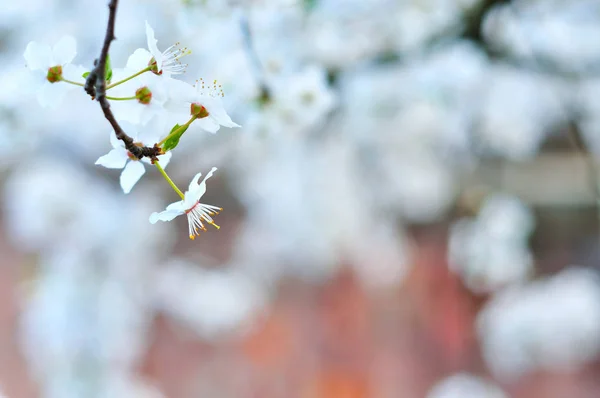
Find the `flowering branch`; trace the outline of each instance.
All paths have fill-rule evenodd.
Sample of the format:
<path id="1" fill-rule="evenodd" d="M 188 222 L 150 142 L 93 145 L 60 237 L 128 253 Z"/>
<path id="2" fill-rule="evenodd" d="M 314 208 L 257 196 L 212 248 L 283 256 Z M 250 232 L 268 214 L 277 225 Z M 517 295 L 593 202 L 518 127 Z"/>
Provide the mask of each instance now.
<path id="1" fill-rule="evenodd" d="M 110 108 L 110 104 L 106 96 L 106 63 L 111 42 L 115 39 L 114 30 L 118 0 L 111 0 L 109 4 L 109 17 L 104 41 L 100 56 L 94 63 L 94 67 L 91 71 L 86 80 L 84 87 L 86 93 L 99 102 L 105 117 L 111 125 L 117 138 L 125 143 L 125 147 L 135 158 L 140 159 L 146 157 L 150 158 L 154 163 L 157 159 L 157 156 L 161 154 L 161 150 L 156 144 L 152 147 L 141 146 L 137 146 L 134 141 L 120 126 Z"/>
<path id="2" fill-rule="evenodd" d="M 76 39 L 66 35 L 53 47 L 32 42 L 27 45 L 24 57 L 30 69 L 44 74 L 45 81 L 38 94 L 38 99 L 43 107 L 57 103 L 53 84 L 62 85 L 61 89 L 75 86 L 84 88 L 85 92 L 99 102 L 104 115 L 114 130 L 110 135 L 112 150 L 97 159 L 96 164 L 113 169 L 121 169 L 120 184 L 124 193 L 128 194 L 145 172 L 144 163 L 152 163 L 182 200 L 169 205 L 163 212 L 151 214 L 150 222 L 169 221 L 180 215 L 186 215 L 189 223 L 189 235 L 192 240 L 202 231 L 206 231 L 205 222 L 219 229 L 213 218 L 222 208 L 199 202 L 206 191 L 206 181 L 217 169 L 213 167 L 200 183 L 201 173 L 196 173 L 184 194 L 164 171 L 171 158 L 173 149 L 178 145 L 182 136 L 192 124 L 210 133 L 216 133 L 221 126 L 232 128 L 240 126 L 231 120 L 224 108 L 221 98 L 225 94 L 215 79 L 211 85 L 205 85 L 203 78 L 198 80 L 194 86 L 170 77 L 184 72 L 187 65 L 180 62 L 180 58 L 192 52 L 186 48 L 180 48 L 178 43 L 160 52 L 153 30 L 146 21 L 146 33 L 148 49 L 138 49 L 128 58 L 128 67 L 118 70 L 119 80 L 111 83 L 113 71 L 109 54 L 110 45 L 115 38 L 114 32 L 118 0 L 109 0 L 109 16 L 102 50 L 91 71 L 82 73 L 71 62 L 76 54 Z M 147 122 L 153 117 L 160 117 L 159 112 L 166 112 L 162 105 L 171 99 L 173 116 L 182 119 L 187 116 L 188 121 L 182 125 L 175 124 L 163 140 L 163 127 L 160 122 L 153 126 L 147 125 L 142 138 L 135 124 Z M 107 91 L 147 72 L 151 72 L 140 78 L 134 97 L 125 87 L 114 95 L 107 96 Z M 120 106 L 115 105 L 114 114 L 109 101 L 120 101 Z M 138 142 L 154 143 L 150 148 Z M 122 106 L 132 111 L 127 112 Z M 153 97 L 153 89 L 157 95 Z M 133 71 L 137 71 L 127 77 Z"/>

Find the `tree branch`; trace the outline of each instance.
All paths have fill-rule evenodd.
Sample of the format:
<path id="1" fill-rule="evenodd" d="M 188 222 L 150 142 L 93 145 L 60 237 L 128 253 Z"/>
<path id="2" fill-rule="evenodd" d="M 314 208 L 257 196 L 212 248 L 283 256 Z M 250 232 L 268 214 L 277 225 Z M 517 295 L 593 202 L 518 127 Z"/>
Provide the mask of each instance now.
<path id="1" fill-rule="evenodd" d="M 120 126 L 110 108 L 110 104 L 106 97 L 106 84 L 105 73 L 106 63 L 111 43 L 115 39 L 114 30 L 118 0 L 110 0 L 109 6 L 109 17 L 104 41 L 100 56 L 94 63 L 94 67 L 87 78 L 84 87 L 86 93 L 99 102 L 105 117 L 111 125 L 117 138 L 124 142 L 126 148 L 132 155 L 138 159 L 145 157 L 150 158 L 153 162 L 157 160 L 157 156 L 161 154 L 161 150 L 156 144 L 152 147 L 138 146 L 133 140 Z"/>

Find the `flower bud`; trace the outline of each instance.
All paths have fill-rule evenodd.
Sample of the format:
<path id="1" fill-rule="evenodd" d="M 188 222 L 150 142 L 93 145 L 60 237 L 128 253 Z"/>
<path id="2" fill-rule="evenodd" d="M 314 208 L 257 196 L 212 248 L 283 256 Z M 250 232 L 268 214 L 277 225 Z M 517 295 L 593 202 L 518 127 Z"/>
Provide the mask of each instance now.
<path id="1" fill-rule="evenodd" d="M 62 66 L 58 65 L 59 66 L 50 67 L 48 70 L 47 79 L 50 83 L 54 83 L 59 81 L 62 80 Z"/>
<path id="2" fill-rule="evenodd" d="M 200 119 L 209 116 L 209 113 L 204 106 L 198 103 L 192 103 L 190 107 L 190 112 L 192 116 L 196 116 L 196 118 Z"/>
<path id="3" fill-rule="evenodd" d="M 146 86 L 143 87 L 138 89 L 137 89 L 135 93 L 135 96 L 140 104 L 149 104 L 152 98 L 152 93 L 150 89 Z"/>
<path id="4" fill-rule="evenodd" d="M 149 68 L 150 66 L 150 71 L 156 75 L 162 75 L 162 70 L 160 71 L 159 72 L 158 67 L 156 59 L 153 56 L 148 63 Z"/>

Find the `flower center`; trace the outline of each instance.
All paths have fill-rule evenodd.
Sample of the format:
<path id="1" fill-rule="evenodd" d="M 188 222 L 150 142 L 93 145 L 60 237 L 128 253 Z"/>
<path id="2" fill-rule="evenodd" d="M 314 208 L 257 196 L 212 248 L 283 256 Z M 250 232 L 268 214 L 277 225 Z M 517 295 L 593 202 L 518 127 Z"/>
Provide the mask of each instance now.
<path id="1" fill-rule="evenodd" d="M 219 82 L 215 79 L 211 85 L 206 85 L 202 77 L 193 84 L 201 95 L 205 95 L 213 97 L 224 97 L 224 93 L 222 89 L 222 85 L 217 83 Z"/>
<path id="2" fill-rule="evenodd" d="M 157 75 L 161 75 L 165 71 L 171 74 L 179 74 L 184 73 L 188 65 L 181 63 L 180 59 L 185 56 L 191 54 L 191 50 L 186 47 L 181 48 L 179 42 L 177 42 L 162 53 L 162 60 L 161 65 L 158 65 L 156 59 L 152 57 L 148 64 L 152 72 Z"/>
<path id="3" fill-rule="evenodd" d="M 207 86 L 201 77 L 194 85 L 197 91 L 201 96 L 220 97 L 225 97 L 222 89 L 222 85 L 217 84 L 217 80 L 214 80 L 212 85 Z M 200 103 L 191 103 L 190 110 L 190 114 L 195 117 L 199 119 L 207 117 L 210 113 L 208 111 L 205 106 Z"/>
<path id="4" fill-rule="evenodd" d="M 51 83 L 55 83 L 61 80 L 62 80 L 62 66 L 58 65 L 59 66 L 50 67 L 48 70 L 47 76 L 47 80 Z"/>

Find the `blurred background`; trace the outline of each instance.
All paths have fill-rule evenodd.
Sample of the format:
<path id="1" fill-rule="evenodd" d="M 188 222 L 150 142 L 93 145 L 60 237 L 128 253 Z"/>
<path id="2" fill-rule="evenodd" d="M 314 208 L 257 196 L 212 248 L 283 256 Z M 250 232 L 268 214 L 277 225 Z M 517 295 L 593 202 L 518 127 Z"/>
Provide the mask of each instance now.
<path id="1" fill-rule="evenodd" d="M 113 67 L 123 67 L 133 50 L 146 47 L 144 20 L 154 27 L 161 50 L 178 41 L 192 50 L 183 80 L 220 80 L 227 111 L 243 128 L 184 135 L 167 171 L 184 188 L 194 174 L 218 167 L 203 202 L 225 208 L 216 221 L 221 226 L 190 242 L 185 218 L 150 226 L 149 214 L 178 199 L 155 171 L 150 169 L 129 195 L 121 193 L 118 172 L 93 165 L 109 148 L 110 129 L 97 104 L 76 89 L 55 109 L 42 108 L 35 100 L 33 79 L 22 55 L 29 40 L 52 44 L 66 34 L 78 39 L 75 63 L 90 68 L 101 47 L 107 19 L 107 1 L 33 0 L 3 3 L 0 9 L 0 206 L 0 393 L 7 398 L 47 397 L 174 398 L 202 397 L 401 398 L 600 397 L 600 313 L 598 189 L 595 160 L 600 151 L 600 3 L 595 0 L 237 0 L 121 0 L 111 54 Z"/>

